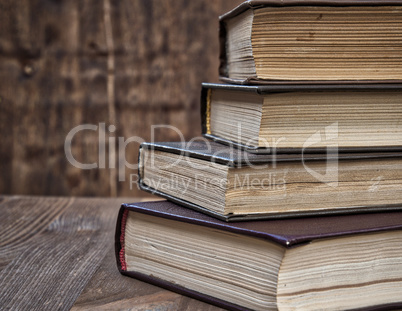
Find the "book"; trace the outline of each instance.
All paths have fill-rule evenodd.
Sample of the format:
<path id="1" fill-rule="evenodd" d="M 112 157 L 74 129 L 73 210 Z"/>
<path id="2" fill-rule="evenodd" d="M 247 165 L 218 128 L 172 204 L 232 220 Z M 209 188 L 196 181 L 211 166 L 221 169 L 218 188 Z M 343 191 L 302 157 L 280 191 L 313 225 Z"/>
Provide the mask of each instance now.
<path id="1" fill-rule="evenodd" d="M 389 81 L 402 79 L 402 69 L 400 40 L 402 36 L 402 1 L 353 0 L 349 1 L 329 0 L 251 0 L 244 3 L 220 17 L 220 75 L 222 80 L 238 83 L 260 83 L 277 80 L 288 81 L 339 81 L 372 80 Z"/>
<path id="2" fill-rule="evenodd" d="M 352 213 L 378 210 L 399 209 L 402 202 L 402 152 L 364 153 L 332 153 L 331 149 L 325 154 L 255 154 L 211 141 L 202 141 L 154 143 L 141 143 L 139 153 L 139 187 L 144 190 L 163 197 L 187 207 L 195 209 L 227 221 L 247 220 L 259 218 L 288 217 L 299 215 L 313 215 L 325 213 Z"/>
<path id="3" fill-rule="evenodd" d="M 402 150 L 402 84 L 369 84 L 295 85 L 279 84 L 254 86 L 202 83 L 201 100 L 202 134 L 207 137 L 222 143 L 230 143 L 245 149 L 250 152 L 266 152 L 270 153 L 272 148 L 276 148 L 280 151 L 292 152 L 296 149 L 302 149 L 306 152 L 324 152 L 328 144 L 336 143 L 339 151 L 357 152 L 379 150 Z M 332 141 L 322 139 L 328 129 L 332 130 L 331 137 Z M 316 136 L 320 131 L 324 135 Z"/>
<path id="4" fill-rule="evenodd" d="M 395 310 L 402 307 L 402 212 L 304 218 L 227 223 L 167 201 L 122 204 L 118 217 L 115 238 L 117 264 L 121 273 L 231 310 Z"/>

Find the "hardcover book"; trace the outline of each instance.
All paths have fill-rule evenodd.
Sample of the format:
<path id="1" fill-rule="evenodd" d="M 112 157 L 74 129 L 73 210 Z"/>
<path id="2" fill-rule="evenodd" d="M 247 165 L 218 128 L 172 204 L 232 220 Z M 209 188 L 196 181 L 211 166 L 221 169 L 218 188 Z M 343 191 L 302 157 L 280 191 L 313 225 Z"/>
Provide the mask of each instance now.
<path id="1" fill-rule="evenodd" d="M 260 83 L 274 80 L 291 81 L 296 80 L 309 81 L 313 80 L 332 81 L 378 80 L 387 81 L 402 80 L 402 69 L 400 41 L 402 37 L 402 0 L 389 1 L 361 0 L 349 1 L 331 0 L 252 0 L 245 2 L 235 9 L 220 17 L 221 62 L 220 73 L 222 80 L 240 83 Z"/>
<path id="2" fill-rule="evenodd" d="M 255 154 L 211 141 L 152 143 L 141 143 L 139 154 L 139 185 L 141 189 L 159 195 L 184 206 L 198 210 L 228 221 L 278 217 L 292 217 L 296 215 L 314 215 L 324 213 L 352 213 L 377 210 L 399 209 L 402 201 L 402 152 L 364 153 L 332 153 L 331 149 L 327 154 Z"/>
<path id="3" fill-rule="evenodd" d="M 298 149 L 307 152 L 325 152 L 327 144 L 336 143 L 340 151 L 355 152 L 381 150 L 402 150 L 402 84 L 370 84 L 294 85 L 280 84 L 252 86 L 202 83 L 201 100 L 202 133 L 207 137 L 223 143 L 229 143 L 246 149 L 250 152 L 272 152 L 271 148 L 277 148 L 276 152 L 294 152 Z M 327 136 L 325 130 L 332 130 L 330 137 L 333 141 L 321 138 Z M 320 131 L 323 135 L 317 136 Z"/>
<path id="4" fill-rule="evenodd" d="M 227 223 L 167 201 L 123 204 L 118 217 L 115 240 L 117 265 L 121 273 L 232 310 L 395 310 L 402 307 L 402 212 L 337 216 Z"/>

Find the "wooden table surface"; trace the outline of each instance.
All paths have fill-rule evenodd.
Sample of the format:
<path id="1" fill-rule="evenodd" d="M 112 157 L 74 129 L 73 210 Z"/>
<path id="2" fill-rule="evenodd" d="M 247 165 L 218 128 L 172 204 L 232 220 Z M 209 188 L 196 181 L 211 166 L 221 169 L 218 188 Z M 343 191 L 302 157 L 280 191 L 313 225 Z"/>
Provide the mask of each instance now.
<path id="1" fill-rule="evenodd" d="M 159 310 L 204 310 L 217 311 L 222 309 L 204 303 L 122 275 L 118 272 L 114 255 L 114 233 L 117 214 L 120 204 L 128 200 L 122 199 L 20 196 L 0 196 L 0 310 Z"/>

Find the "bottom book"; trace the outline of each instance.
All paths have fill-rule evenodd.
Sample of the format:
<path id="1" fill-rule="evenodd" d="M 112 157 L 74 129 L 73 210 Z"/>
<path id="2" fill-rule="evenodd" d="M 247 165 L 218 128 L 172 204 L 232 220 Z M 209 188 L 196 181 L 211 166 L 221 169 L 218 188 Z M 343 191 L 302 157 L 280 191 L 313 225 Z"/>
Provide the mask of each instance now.
<path id="1" fill-rule="evenodd" d="M 118 218 L 116 232 L 116 258 L 119 269 L 122 274 L 137 278 L 227 309 L 236 310 L 393 310 L 402 307 L 402 212 L 373 213 L 342 216 L 328 216 L 291 219 L 228 223 L 166 201 L 122 204 Z"/>

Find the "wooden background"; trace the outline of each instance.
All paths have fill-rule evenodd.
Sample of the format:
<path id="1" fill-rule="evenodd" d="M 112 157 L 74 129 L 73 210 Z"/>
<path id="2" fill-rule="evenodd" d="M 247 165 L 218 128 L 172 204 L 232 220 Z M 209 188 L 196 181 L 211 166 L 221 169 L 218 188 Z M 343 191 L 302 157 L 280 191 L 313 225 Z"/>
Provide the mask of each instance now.
<path id="1" fill-rule="evenodd" d="M 129 174 L 136 174 L 136 170 L 127 168 L 119 176 L 127 181 L 119 181 L 118 169 L 109 169 L 110 164 L 126 157 L 128 162 L 135 164 L 137 159 L 138 142 L 151 140 L 151 125 L 168 124 L 178 128 L 186 140 L 201 134 L 199 111 L 200 82 L 218 82 L 218 16 L 236 6 L 242 1 L 216 0 L 84 0 L 28 0 L 8 1 L 0 0 L 0 192 L 4 194 L 29 194 L 95 196 L 138 196 L 139 192 L 134 184 L 130 190 Z M 70 130 L 81 124 L 101 125 L 106 125 L 105 144 L 105 168 L 86 170 L 75 167 L 67 161 L 64 149 L 65 139 Z M 86 130 L 75 135 L 72 141 L 72 154 L 79 162 L 102 164 L 99 160 L 98 150 L 103 144 L 103 138 L 99 141 L 99 126 L 97 131 Z M 110 137 L 118 142 L 120 137 L 125 141 L 131 137 L 133 141 L 123 150 L 116 149 L 116 158 L 109 163 Z M 180 139 L 174 130 L 165 129 L 155 130 L 155 141 Z M 112 133 L 107 130 L 109 125 L 114 125 L 116 130 Z"/>
<path id="2" fill-rule="evenodd" d="M 154 311 L 199 311 L 224 311 L 224 310 L 202 302 L 120 274 L 117 268 L 114 247 L 114 234 L 118 210 L 121 203 L 121 198 L 82 198 L 39 196 L 0 196 L 0 310 L 59 311 L 109 311 L 113 310 Z"/>

